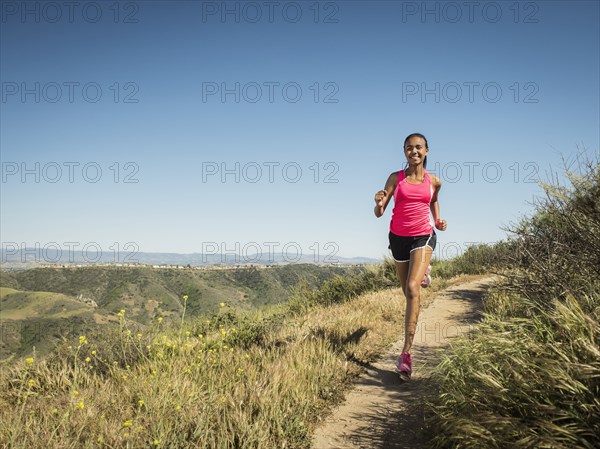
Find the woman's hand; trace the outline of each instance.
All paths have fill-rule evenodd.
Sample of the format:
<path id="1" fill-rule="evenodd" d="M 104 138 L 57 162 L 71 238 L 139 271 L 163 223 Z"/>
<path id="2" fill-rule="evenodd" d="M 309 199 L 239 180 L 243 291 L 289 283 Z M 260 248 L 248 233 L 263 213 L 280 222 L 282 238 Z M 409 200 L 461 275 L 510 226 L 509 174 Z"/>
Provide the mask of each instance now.
<path id="1" fill-rule="evenodd" d="M 387 192 L 384 190 L 380 190 L 375 194 L 375 198 L 374 199 L 377 205 L 381 207 L 381 205 L 382 207 L 385 203 L 388 195 Z"/>
<path id="2" fill-rule="evenodd" d="M 438 219 L 435 222 L 435 228 L 441 231 L 445 231 L 447 227 L 447 225 L 446 220 Z"/>

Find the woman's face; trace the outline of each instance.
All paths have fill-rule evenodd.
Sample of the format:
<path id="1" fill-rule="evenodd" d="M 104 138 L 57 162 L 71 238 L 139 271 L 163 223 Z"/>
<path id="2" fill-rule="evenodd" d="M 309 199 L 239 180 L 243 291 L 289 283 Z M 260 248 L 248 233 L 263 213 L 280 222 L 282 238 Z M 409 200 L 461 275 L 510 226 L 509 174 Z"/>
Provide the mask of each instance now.
<path id="1" fill-rule="evenodd" d="M 425 139 L 419 137 L 414 136 L 406 141 L 404 148 L 404 152 L 407 159 L 409 165 L 418 165 L 423 163 L 424 159 L 428 152 L 428 148 L 426 146 Z"/>

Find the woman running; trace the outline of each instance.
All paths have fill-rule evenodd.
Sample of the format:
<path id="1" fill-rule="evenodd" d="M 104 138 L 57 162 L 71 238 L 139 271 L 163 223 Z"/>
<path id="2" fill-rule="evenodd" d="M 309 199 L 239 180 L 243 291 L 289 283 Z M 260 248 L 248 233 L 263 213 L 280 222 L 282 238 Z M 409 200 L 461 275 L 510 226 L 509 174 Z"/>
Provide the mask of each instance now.
<path id="1" fill-rule="evenodd" d="M 407 162 L 407 167 L 389 176 L 383 190 L 378 191 L 375 196 L 376 205 L 374 211 L 377 218 L 382 216 L 392 197 L 395 203 L 390 224 L 389 241 L 396 268 L 406 300 L 405 327 L 405 337 L 403 350 L 398 359 L 396 367 L 402 379 L 409 380 L 412 373 L 412 357 L 410 353 L 416 328 L 420 305 L 420 288 L 436 244 L 436 235 L 430 220 L 430 211 L 433 216 L 435 228 L 442 231 L 446 230 L 447 225 L 445 220 L 440 219 L 438 196 L 442 181 L 437 177 L 429 174 L 425 169 L 429 150 L 427 140 L 421 133 L 414 133 L 405 138 L 404 145 L 404 152 Z"/>

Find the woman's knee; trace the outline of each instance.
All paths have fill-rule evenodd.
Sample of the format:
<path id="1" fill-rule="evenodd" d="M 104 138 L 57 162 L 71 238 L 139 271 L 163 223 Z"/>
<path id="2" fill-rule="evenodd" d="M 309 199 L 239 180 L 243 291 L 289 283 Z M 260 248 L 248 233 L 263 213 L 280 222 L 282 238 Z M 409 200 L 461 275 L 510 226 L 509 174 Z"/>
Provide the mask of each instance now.
<path id="1" fill-rule="evenodd" d="M 416 280 L 410 280 L 407 282 L 406 289 L 406 296 L 411 298 L 418 297 L 420 293 L 420 282 Z"/>

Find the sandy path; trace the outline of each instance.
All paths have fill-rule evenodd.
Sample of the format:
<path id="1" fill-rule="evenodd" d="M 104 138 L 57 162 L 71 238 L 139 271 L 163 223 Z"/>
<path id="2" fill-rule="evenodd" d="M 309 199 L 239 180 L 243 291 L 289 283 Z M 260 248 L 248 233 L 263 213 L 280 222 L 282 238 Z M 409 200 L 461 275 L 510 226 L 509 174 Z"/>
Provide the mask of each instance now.
<path id="1" fill-rule="evenodd" d="M 423 447 L 422 434 L 424 411 L 424 395 L 431 388 L 428 365 L 436 364 L 441 349 L 449 345 L 452 338 L 468 332 L 478 318 L 482 294 L 493 278 L 486 278 L 461 284 L 439 293 L 429 307 L 421 310 L 413 347 L 413 376 L 410 382 L 402 383 L 395 372 L 395 362 L 404 341 L 398 341 L 375 363 L 368 366 L 365 374 L 357 381 L 354 389 L 348 393 L 345 402 L 334 411 L 314 433 L 313 449 L 406 448 L 413 449 Z"/>

